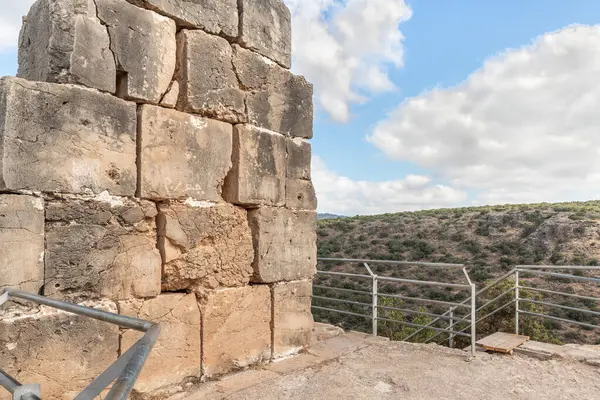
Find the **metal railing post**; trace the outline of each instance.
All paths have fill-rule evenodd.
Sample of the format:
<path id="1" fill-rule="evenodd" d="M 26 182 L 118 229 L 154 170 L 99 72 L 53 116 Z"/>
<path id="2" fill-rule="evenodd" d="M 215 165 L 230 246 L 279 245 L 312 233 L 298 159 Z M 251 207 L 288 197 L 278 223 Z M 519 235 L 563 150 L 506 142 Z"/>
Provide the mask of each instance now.
<path id="1" fill-rule="evenodd" d="M 476 298 L 477 293 L 476 292 L 476 286 L 473 282 L 471 285 L 471 353 L 474 358 L 476 355 L 476 339 L 477 341 L 476 334 L 476 315 L 477 311 Z"/>
<path id="2" fill-rule="evenodd" d="M 519 271 L 518 268 L 515 272 L 515 334 L 519 335 Z"/>
<path id="3" fill-rule="evenodd" d="M 448 328 L 450 332 L 448 342 L 450 348 L 454 348 L 454 339 L 455 335 L 453 334 L 454 330 L 454 313 L 455 309 L 454 307 L 450 307 L 449 312 L 449 317 L 451 318 L 449 321 L 449 328 Z"/>
<path id="4" fill-rule="evenodd" d="M 372 291 L 372 335 L 377 337 L 378 333 L 378 282 L 377 275 L 373 276 Z"/>

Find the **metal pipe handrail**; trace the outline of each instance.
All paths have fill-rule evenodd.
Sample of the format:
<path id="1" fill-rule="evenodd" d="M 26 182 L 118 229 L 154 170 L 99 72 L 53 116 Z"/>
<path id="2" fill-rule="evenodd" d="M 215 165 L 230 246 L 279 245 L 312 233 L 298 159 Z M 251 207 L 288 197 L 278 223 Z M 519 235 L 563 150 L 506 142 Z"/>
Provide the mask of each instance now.
<path id="1" fill-rule="evenodd" d="M 410 314 L 425 315 L 433 317 L 438 317 L 445 320 L 450 320 L 459 321 L 461 317 L 457 317 L 443 316 L 439 314 L 429 313 L 428 312 L 412 310 L 393 307 L 385 306 L 378 306 L 379 309 L 387 310 L 404 312 Z"/>
<path id="2" fill-rule="evenodd" d="M 600 266 L 566 266 L 546 265 L 519 265 L 515 268 L 522 269 L 544 269 L 565 270 L 600 270 Z"/>
<path id="3" fill-rule="evenodd" d="M 440 268 L 465 268 L 465 264 L 443 263 L 420 262 L 406 261 L 384 260 L 356 259 L 330 258 L 318 258 L 318 261 L 327 262 L 334 262 L 357 263 L 363 263 L 380 264 L 395 265 L 414 266 L 418 266 Z"/>
<path id="4" fill-rule="evenodd" d="M 544 293 L 557 295 L 571 297 L 586 300 L 596 301 L 600 301 L 600 298 L 587 296 L 579 295 L 563 292 L 559 292 L 546 289 L 537 288 L 524 286 L 519 286 L 519 289 L 529 290 Z"/>
<path id="5" fill-rule="evenodd" d="M 369 315 L 362 314 L 346 311 L 333 309 L 325 307 L 316 306 L 312 305 L 311 308 L 327 311 L 356 316 L 368 318 L 370 319 L 372 317 Z"/>
<path id="6" fill-rule="evenodd" d="M 559 308 L 572 311 L 576 311 L 593 315 L 600 316 L 600 312 L 595 311 L 581 308 L 578 308 L 567 306 L 541 301 L 523 298 L 519 298 L 521 302 L 525 302 L 535 304 L 551 307 Z"/>
<path id="7" fill-rule="evenodd" d="M 407 279 L 397 278 L 378 276 L 379 281 L 397 282 L 415 284 L 430 286 L 450 287 L 459 288 L 470 288 L 470 285 L 465 284 L 445 283 L 446 282 L 428 281 L 415 280 Z"/>
<path id="8" fill-rule="evenodd" d="M 321 296 L 317 296 L 313 295 L 313 299 L 317 299 L 327 301 L 331 301 L 349 304 L 364 306 L 368 307 L 372 307 L 372 304 L 365 303 L 354 301 L 342 299 L 333 298 Z"/>
<path id="9" fill-rule="evenodd" d="M 371 275 L 357 274 L 343 273 L 339 272 L 325 271 L 317 271 L 317 274 L 321 274 L 337 276 L 352 277 L 371 279 Z"/>
<path id="10" fill-rule="evenodd" d="M 519 308 L 518 312 L 522 314 L 539 317 L 549 319 L 555 320 L 566 323 L 574 324 L 591 328 L 596 328 L 594 329 L 600 328 L 600 326 L 581 322 L 557 317 L 549 315 L 536 313 L 528 311 L 520 310 Z"/>
<path id="11" fill-rule="evenodd" d="M 384 318 L 379 317 L 381 318 L 376 318 L 379 319 L 377 320 L 390 322 L 417 328 L 425 328 L 429 330 L 439 331 L 442 332 L 451 333 L 455 335 L 466 337 L 471 337 L 471 335 L 463 333 L 461 332 L 463 331 L 455 332 L 457 331 L 452 331 L 446 328 L 431 327 L 427 327 L 424 325 L 411 323 L 403 321 L 396 320 Z M 407 339 L 402 339 L 405 340 Z"/>
<path id="12" fill-rule="evenodd" d="M 583 277 L 574 275 L 566 274 L 555 273 L 537 270 L 529 269 L 531 270 L 523 269 L 517 269 L 517 271 L 535 274 L 555 277 L 560 278 L 591 282 L 600 283 L 600 278 Z"/>
<path id="13" fill-rule="evenodd" d="M 11 298 L 17 298 L 78 315 L 109 323 L 124 328 L 136 330 L 145 333 L 143 337 L 78 395 L 74 400 L 88 400 L 98 397 L 111 383 L 113 384 L 105 400 L 126 400 L 130 393 L 160 333 L 160 325 L 147 321 L 61 301 L 14 289 L 5 289 L 0 294 L 0 307 Z M 39 400 L 39 385 L 22 385 L 0 369 L 0 385 L 12 393 L 15 399 L 26 400 Z"/>
<path id="14" fill-rule="evenodd" d="M 379 296 L 382 297 L 396 298 L 409 301 L 422 302 L 428 302 L 428 303 L 444 305 L 449 306 L 466 308 L 470 308 L 469 304 L 456 303 L 439 300 L 428 299 L 413 297 L 383 293 L 379 293 Z"/>
<path id="15" fill-rule="evenodd" d="M 313 285 L 313 288 L 315 288 L 327 290 L 331 290 L 345 292 L 351 293 L 369 295 L 369 297 L 372 293 L 371 292 L 348 289 L 335 287 L 331 287 L 320 285 Z"/>

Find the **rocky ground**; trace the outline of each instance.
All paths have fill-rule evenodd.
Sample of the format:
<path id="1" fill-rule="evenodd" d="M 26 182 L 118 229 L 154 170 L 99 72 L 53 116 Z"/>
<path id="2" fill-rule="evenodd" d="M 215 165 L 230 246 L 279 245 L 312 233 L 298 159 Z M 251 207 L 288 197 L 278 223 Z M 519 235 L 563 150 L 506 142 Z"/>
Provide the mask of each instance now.
<path id="1" fill-rule="evenodd" d="M 300 400 L 325 399 L 474 399 L 595 399 L 600 391 L 600 368 L 573 360 L 565 359 L 542 360 L 521 355 L 501 355 L 481 353 L 473 360 L 465 352 L 432 345 L 421 345 L 387 341 L 362 334 L 349 333 L 314 344 L 306 354 L 256 369 L 242 372 L 219 381 L 209 382 L 184 394 L 175 395 L 171 400 L 187 399 L 270 400 L 296 399 Z"/>

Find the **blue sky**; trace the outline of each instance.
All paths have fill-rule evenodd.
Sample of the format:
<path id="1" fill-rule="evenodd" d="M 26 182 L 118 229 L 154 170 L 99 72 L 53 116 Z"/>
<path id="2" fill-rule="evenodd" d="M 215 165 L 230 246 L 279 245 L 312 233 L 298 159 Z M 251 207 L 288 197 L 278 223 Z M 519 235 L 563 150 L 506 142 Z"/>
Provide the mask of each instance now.
<path id="1" fill-rule="evenodd" d="M 559 1 L 555 0 L 285 0 L 292 10 L 294 23 L 294 72 L 302 74 L 315 84 L 315 118 L 313 176 L 319 199 L 319 211 L 350 215 L 481 204 L 600 199 L 600 136 L 596 133 L 600 118 L 596 116 L 600 100 L 600 58 L 600 2 L 592 0 Z M 4 15 L 0 17 L 0 76 L 16 73 L 16 29 L 28 3 L 0 0 Z"/>

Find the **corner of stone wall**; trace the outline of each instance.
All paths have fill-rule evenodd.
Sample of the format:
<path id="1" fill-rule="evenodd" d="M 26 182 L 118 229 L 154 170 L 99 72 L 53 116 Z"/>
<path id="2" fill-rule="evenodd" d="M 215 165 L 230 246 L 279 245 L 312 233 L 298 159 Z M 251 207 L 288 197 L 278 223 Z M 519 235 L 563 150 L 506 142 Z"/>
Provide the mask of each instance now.
<path id="1" fill-rule="evenodd" d="M 310 312 L 311 283 L 316 267 L 316 200 L 310 174 L 310 146 L 313 124 L 312 86 L 291 72 L 291 23 L 289 11 L 281 0 L 209 0 L 200 5 L 182 0 L 98 0 L 76 7 L 68 0 L 35 2 L 20 36 L 19 77 L 0 79 L 0 286 L 14 287 L 56 298 L 112 309 L 122 314 L 161 323 L 163 331 L 135 387 L 133 398 L 151 398 L 183 389 L 191 383 L 297 353 L 307 346 L 312 320 Z M 0 358 L 15 360 L 5 368 L 23 382 L 41 382 L 44 397 L 71 395 L 97 375 L 136 341 L 140 334 L 46 309 L 19 308 L 3 312 L 0 322 Z M 53 368 L 51 361 L 36 354 L 79 355 L 69 376 Z M 53 341 L 53 334 L 61 331 L 69 340 Z"/>

